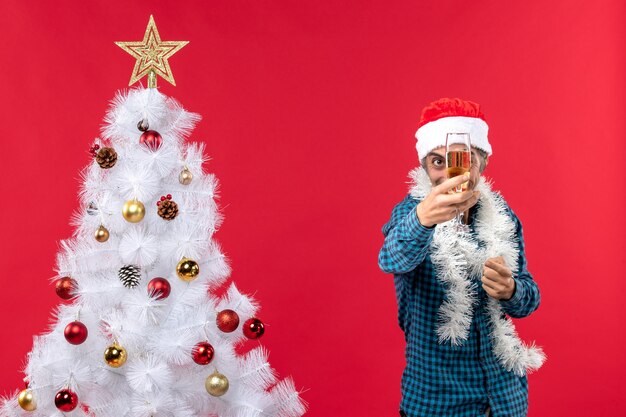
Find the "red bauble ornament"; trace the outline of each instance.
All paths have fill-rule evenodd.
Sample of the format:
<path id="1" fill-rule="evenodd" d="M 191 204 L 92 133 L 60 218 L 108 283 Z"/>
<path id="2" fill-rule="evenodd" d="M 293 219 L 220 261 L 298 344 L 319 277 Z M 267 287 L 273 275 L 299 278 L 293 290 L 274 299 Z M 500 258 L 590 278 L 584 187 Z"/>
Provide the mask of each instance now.
<path id="1" fill-rule="evenodd" d="M 63 389 L 56 394 L 55 399 L 55 404 L 58 409 L 64 412 L 69 412 L 73 410 L 77 407 L 78 403 L 78 398 L 76 394 L 72 391 L 68 389 Z"/>
<path id="2" fill-rule="evenodd" d="M 261 337 L 264 333 L 264 326 L 260 319 L 254 318 L 250 318 L 244 323 L 243 328 L 243 333 L 247 338 L 252 339 L 256 339 Z"/>
<path id="3" fill-rule="evenodd" d="M 82 344 L 86 340 L 88 336 L 88 332 L 87 328 L 83 323 L 78 321 L 70 322 L 65 328 L 64 333 L 66 339 L 70 344 L 77 345 Z"/>
<path id="4" fill-rule="evenodd" d="M 239 324 L 239 316 L 235 311 L 228 309 L 220 311 L 217 315 L 216 322 L 218 328 L 223 332 L 228 333 L 232 332 L 236 330 Z"/>
<path id="5" fill-rule="evenodd" d="M 55 281 L 55 291 L 59 297 L 65 300 L 69 300 L 75 297 L 76 286 L 77 288 L 76 282 L 72 278 L 68 277 L 64 277 L 59 279 Z"/>
<path id="6" fill-rule="evenodd" d="M 214 349 L 210 343 L 206 342 L 198 342 L 194 347 L 192 351 L 192 357 L 195 363 L 201 365 L 205 365 L 209 364 L 212 360 L 214 355 Z"/>
<path id="7" fill-rule="evenodd" d="M 148 130 L 141 134 L 140 143 L 144 144 L 151 150 L 156 150 L 160 147 L 162 143 L 162 139 L 161 135 L 157 132 L 153 130 Z"/>
<path id="8" fill-rule="evenodd" d="M 167 298 L 170 294 L 171 290 L 171 286 L 168 280 L 164 278 L 158 277 L 152 279 L 148 284 L 147 288 L 149 296 L 155 298 L 159 300 Z"/>

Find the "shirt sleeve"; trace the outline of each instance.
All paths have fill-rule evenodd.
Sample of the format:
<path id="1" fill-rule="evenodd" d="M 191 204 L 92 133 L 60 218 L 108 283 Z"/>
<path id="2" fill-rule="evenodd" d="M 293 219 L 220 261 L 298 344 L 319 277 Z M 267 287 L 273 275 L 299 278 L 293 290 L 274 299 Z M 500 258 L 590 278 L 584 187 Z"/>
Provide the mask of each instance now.
<path id="1" fill-rule="evenodd" d="M 513 211 L 509 208 L 510 214 L 516 225 L 516 233 L 518 240 L 519 252 L 518 267 L 518 273 L 513 277 L 515 281 L 515 288 L 513 296 L 508 300 L 501 300 L 500 303 L 504 311 L 510 316 L 514 318 L 523 318 L 528 316 L 538 308 L 540 303 L 540 293 L 537 285 L 527 268 L 527 263 L 525 255 L 525 251 L 522 227 L 521 223 Z"/>
<path id="2" fill-rule="evenodd" d="M 393 209 L 390 221 L 384 225 L 382 230 L 385 239 L 378 258 L 379 267 L 386 273 L 401 274 L 414 270 L 425 259 L 435 228 L 428 228 L 420 224 L 415 207 L 420 202 L 409 195 Z"/>

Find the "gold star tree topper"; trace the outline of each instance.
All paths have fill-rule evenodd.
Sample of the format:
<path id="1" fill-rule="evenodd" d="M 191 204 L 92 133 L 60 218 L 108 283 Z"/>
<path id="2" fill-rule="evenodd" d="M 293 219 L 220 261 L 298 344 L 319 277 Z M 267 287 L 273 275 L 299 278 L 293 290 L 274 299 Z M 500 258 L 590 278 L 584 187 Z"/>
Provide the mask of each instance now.
<path id="1" fill-rule="evenodd" d="M 148 75 L 148 87 L 152 88 L 156 88 L 156 76 L 158 75 L 170 83 L 175 86 L 175 81 L 169 65 L 168 59 L 182 48 L 190 42 L 186 41 L 162 41 L 156 26 L 153 16 L 151 15 L 142 41 L 128 42 L 114 42 L 120 47 L 136 59 L 129 85 L 133 84 L 145 76 Z"/>

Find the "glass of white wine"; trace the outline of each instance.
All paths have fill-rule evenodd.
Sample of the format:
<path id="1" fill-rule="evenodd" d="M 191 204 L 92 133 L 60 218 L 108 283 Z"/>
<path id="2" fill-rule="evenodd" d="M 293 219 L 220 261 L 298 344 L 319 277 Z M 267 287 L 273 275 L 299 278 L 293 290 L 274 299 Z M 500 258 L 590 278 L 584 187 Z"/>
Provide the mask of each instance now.
<path id="1" fill-rule="evenodd" d="M 447 177 L 452 178 L 470 171 L 471 165 L 471 142 L 469 133 L 446 133 L 446 163 Z M 468 180 L 449 191 L 453 193 L 465 192 L 468 188 Z M 464 225 L 464 213 L 460 212 L 457 216 L 457 224 Z"/>

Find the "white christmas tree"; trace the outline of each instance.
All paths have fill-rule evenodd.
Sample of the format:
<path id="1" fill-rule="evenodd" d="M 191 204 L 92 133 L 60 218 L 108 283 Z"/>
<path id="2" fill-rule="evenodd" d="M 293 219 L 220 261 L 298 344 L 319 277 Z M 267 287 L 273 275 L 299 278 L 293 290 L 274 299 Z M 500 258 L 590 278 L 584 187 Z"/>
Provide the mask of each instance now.
<path id="1" fill-rule="evenodd" d="M 255 317 L 258 305 L 250 298 L 240 293 L 233 283 L 221 298 L 214 294 L 230 275 L 230 269 L 213 236 L 222 220 L 215 202 L 217 182 L 214 176 L 203 171 L 204 145 L 184 142 L 200 117 L 183 109 L 177 102 L 153 88 L 139 88 L 118 94 L 106 116 L 101 139 L 96 139 L 91 149 L 94 161 L 85 169 L 80 193 L 81 209 L 73 218 L 74 236 L 62 242 L 57 261 L 56 293 L 67 302 L 58 306 L 50 332 L 35 338 L 24 372 L 27 388 L 2 401 L 0 417 L 30 416 L 157 417 L 218 416 L 222 417 L 301 416 L 306 409 L 290 378 L 278 382 L 263 347 L 257 347 L 240 356 L 234 348 L 248 339 L 256 339 L 264 333 L 263 323 Z M 151 16 L 144 43 L 149 56 L 158 61 L 160 39 Z M 154 65 L 148 74 L 153 87 L 159 70 Z"/>
<path id="2" fill-rule="evenodd" d="M 76 228 L 73 238 L 62 242 L 57 261 L 56 291 L 69 303 L 60 305 L 50 332 L 35 338 L 25 371 L 28 387 L 19 394 L 4 401 L 0 416 L 95 416 L 99 417 L 224 416 L 301 416 L 304 412 L 304 406 L 290 379 L 279 382 L 268 362 L 266 350 L 260 346 L 239 357 L 234 347 L 248 338 L 255 339 L 264 333 L 263 323 L 255 317 L 257 306 L 253 300 L 241 294 L 233 283 L 221 299 L 211 295 L 229 276 L 230 270 L 213 236 L 221 220 L 215 201 L 217 181 L 213 175 L 203 172 L 204 144 L 183 142 L 200 116 L 186 111 L 174 100 L 163 95 L 156 88 L 139 88 L 117 95 L 107 115 L 102 140 L 97 140 L 92 149 L 94 161 L 86 168 L 80 198 L 83 209 L 72 218 Z"/>

